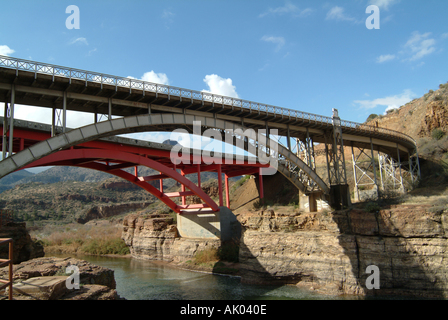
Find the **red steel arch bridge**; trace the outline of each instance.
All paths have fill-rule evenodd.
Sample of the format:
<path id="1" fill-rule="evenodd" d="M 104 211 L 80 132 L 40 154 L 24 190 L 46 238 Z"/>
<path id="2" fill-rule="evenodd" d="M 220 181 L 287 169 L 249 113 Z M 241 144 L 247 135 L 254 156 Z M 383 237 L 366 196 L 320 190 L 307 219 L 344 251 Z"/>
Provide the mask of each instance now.
<path id="1" fill-rule="evenodd" d="M 187 182 L 184 174 L 208 170 L 225 173 L 227 177 L 245 174 L 262 174 L 264 169 L 272 166 L 308 197 L 310 211 L 316 210 L 316 201 L 326 201 L 337 208 L 349 205 L 351 193 L 348 189 L 345 152 L 348 148 L 352 150 L 352 162 L 355 184 L 355 195 L 359 194 L 360 186 L 368 186 L 378 193 L 391 189 L 404 191 L 420 179 L 420 172 L 416 142 L 410 137 L 397 131 L 341 120 L 336 109 L 330 117 L 204 92 L 32 61 L 0 56 L 0 101 L 5 103 L 2 136 L 2 160 L 0 164 L 0 178 L 23 168 L 45 165 L 75 165 L 111 172 L 144 188 L 155 195 L 176 212 L 189 209 L 211 208 L 218 211 L 218 206 L 202 192 L 201 187 Z M 260 161 L 260 153 L 256 161 L 231 161 L 223 165 L 210 165 L 204 157 L 199 162 L 179 168 L 168 162 L 168 155 L 160 156 L 164 149 L 138 146 L 139 142 L 127 144 L 104 141 L 104 138 L 127 133 L 154 131 L 172 131 L 180 128 L 198 135 L 193 126 L 200 123 L 200 134 L 211 128 L 223 137 L 229 134 L 238 137 L 237 132 L 262 132 L 262 134 L 241 137 L 245 146 L 252 145 L 266 153 L 272 161 L 267 164 Z M 50 125 L 33 138 L 33 128 L 22 128 L 14 115 L 15 104 L 49 108 L 53 111 Z M 182 192 L 175 194 L 165 194 L 161 188 L 148 187 L 147 181 L 172 177 L 182 184 Z M 67 110 L 92 113 L 92 124 L 83 127 L 71 129 L 67 128 Z M 159 171 L 160 175 L 151 177 L 123 174 L 123 167 L 144 165 Z M 184 202 L 181 206 L 168 202 L 171 197 L 183 197 L 194 194 L 200 197 L 204 204 L 189 208 Z M 318 153 L 315 149 L 319 143 L 321 152 L 324 156 L 325 176 L 317 173 L 317 160 Z M 37 125 L 30 122 L 29 126 Z"/>

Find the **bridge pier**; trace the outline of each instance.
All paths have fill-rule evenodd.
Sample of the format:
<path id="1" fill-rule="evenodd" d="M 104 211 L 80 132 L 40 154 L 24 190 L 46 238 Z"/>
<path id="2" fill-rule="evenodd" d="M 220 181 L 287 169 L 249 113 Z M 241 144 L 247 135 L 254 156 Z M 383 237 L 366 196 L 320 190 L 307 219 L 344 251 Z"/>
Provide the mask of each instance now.
<path id="1" fill-rule="evenodd" d="M 232 211 L 226 207 L 220 207 L 220 211 L 216 212 L 198 211 L 183 211 L 183 213 L 178 215 L 177 226 L 180 236 L 184 238 L 219 239 L 222 241 L 229 241 L 235 239 L 239 239 L 241 235 L 241 226 Z"/>
<path id="2" fill-rule="evenodd" d="M 305 194 L 300 194 L 299 199 L 299 206 L 301 211 L 306 212 L 316 212 L 331 208 L 328 202 L 328 198 L 321 192 L 313 192 L 315 193 Z"/>

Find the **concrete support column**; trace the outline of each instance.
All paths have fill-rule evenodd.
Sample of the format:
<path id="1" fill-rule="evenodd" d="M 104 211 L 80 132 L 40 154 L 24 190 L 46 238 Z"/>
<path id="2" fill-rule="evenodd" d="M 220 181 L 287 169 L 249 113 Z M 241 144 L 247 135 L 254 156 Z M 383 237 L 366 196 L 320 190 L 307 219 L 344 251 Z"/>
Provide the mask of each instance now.
<path id="1" fill-rule="evenodd" d="M 324 197 L 322 193 L 318 192 L 314 193 L 311 193 L 307 195 L 305 194 L 301 194 L 300 196 L 299 205 L 301 210 L 305 212 L 316 212 L 321 211 L 327 209 L 331 209 L 328 203 Z"/>

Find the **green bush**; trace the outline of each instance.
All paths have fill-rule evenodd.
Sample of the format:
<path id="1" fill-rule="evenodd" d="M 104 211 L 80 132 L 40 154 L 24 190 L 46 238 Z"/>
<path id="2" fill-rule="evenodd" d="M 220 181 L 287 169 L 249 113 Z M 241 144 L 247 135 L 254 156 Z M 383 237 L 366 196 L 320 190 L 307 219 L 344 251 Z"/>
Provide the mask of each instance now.
<path id="1" fill-rule="evenodd" d="M 378 212 L 381 209 L 378 203 L 374 202 L 370 202 L 365 205 L 364 210 L 370 213 Z"/>
<path id="2" fill-rule="evenodd" d="M 369 116 L 366 121 L 367 122 L 368 122 L 378 117 L 378 115 L 376 114 L 373 114 L 369 115 Z"/>
<path id="3" fill-rule="evenodd" d="M 102 241 L 100 240 L 94 239 L 86 243 L 82 246 L 81 251 L 87 253 L 96 255 L 115 254 L 124 255 L 130 253 L 129 249 L 125 243 L 122 239 L 115 239 Z"/>
<path id="4" fill-rule="evenodd" d="M 432 137 L 433 139 L 438 141 L 442 139 L 445 135 L 445 132 L 443 131 L 439 128 L 438 129 L 434 129 L 432 133 Z"/>

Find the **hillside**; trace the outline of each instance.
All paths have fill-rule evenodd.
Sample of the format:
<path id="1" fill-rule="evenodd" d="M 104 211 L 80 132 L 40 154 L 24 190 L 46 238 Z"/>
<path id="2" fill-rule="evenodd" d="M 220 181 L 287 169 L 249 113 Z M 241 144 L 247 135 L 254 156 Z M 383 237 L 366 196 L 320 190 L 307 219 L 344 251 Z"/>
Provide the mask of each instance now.
<path id="1" fill-rule="evenodd" d="M 131 183 L 106 173 L 88 169 L 72 167 L 54 167 L 35 175 L 23 170 L 12 174 L 0 180 L 0 209 L 7 209 L 12 210 L 16 221 L 28 221 L 31 225 L 56 224 L 62 224 L 74 222 L 85 223 L 92 219 L 119 216 L 132 211 L 143 209 L 147 207 L 151 210 L 159 210 L 166 211 L 167 207 L 153 196 L 144 190 Z M 180 191 L 180 187 L 171 179 L 164 179 L 164 191 Z M 200 174 L 203 187 L 207 186 L 206 181 L 216 179 L 216 173 L 204 172 Z M 157 174 L 154 170 L 144 167 L 138 167 L 139 174 L 145 176 Z M 191 174 L 186 177 L 197 184 L 197 174 Z M 154 187 L 159 188 L 159 180 L 150 182 Z M 133 173 L 133 168 L 126 170 Z"/>
<path id="2" fill-rule="evenodd" d="M 422 173 L 422 186 L 444 184 L 448 184 L 448 83 L 440 85 L 438 90 L 435 91 L 431 90 L 421 98 L 416 99 L 397 109 L 391 110 L 385 115 L 371 115 L 368 120 L 367 124 L 386 128 L 402 132 L 410 136 L 416 140 L 418 148 Z"/>

